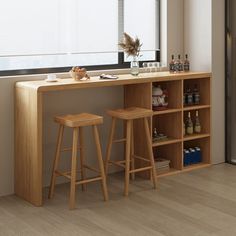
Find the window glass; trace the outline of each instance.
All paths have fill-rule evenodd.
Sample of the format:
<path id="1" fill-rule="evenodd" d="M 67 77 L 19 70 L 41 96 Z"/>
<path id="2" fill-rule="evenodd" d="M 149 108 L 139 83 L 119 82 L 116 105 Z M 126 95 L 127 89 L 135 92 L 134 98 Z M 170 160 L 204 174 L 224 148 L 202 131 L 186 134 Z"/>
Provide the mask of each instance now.
<path id="1" fill-rule="evenodd" d="M 156 33 L 158 29 L 157 24 L 157 11 L 156 13 L 157 7 L 157 0 L 124 0 L 124 31 L 129 33 L 131 36 L 136 37 L 136 36 L 141 40 L 142 46 L 141 51 L 142 49 L 141 56 L 142 54 L 141 60 L 155 60 L 155 53 L 157 42 Z"/>

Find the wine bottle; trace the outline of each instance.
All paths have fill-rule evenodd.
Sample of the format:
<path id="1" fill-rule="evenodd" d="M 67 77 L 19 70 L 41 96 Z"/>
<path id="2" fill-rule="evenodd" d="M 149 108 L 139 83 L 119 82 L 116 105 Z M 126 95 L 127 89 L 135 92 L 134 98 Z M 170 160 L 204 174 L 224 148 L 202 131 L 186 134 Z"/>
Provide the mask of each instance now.
<path id="1" fill-rule="evenodd" d="M 174 55 L 172 55 L 172 59 L 169 64 L 169 69 L 170 73 L 174 73 L 175 71 L 175 64 Z"/>
<path id="2" fill-rule="evenodd" d="M 200 104 L 200 95 L 199 90 L 197 84 L 194 85 L 193 96 L 193 103 L 197 105 L 198 104 Z"/>
<path id="3" fill-rule="evenodd" d="M 200 123 L 198 111 L 196 111 L 195 121 L 194 130 L 195 133 L 201 133 L 201 124 Z"/>
<path id="4" fill-rule="evenodd" d="M 186 93 L 187 91 L 187 95 L 186 98 L 187 96 L 186 100 L 186 104 L 188 105 L 192 105 L 193 103 L 193 94 L 190 88 L 191 87 L 187 87 Z"/>
<path id="5" fill-rule="evenodd" d="M 190 71 L 190 63 L 188 59 L 188 55 L 186 53 L 185 58 L 185 60 L 183 66 L 183 70 L 186 72 Z"/>
<path id="6" fill-rule="evenodd" d="M 178 56 L 178 62 L 177 60 L 178 66 L 178 72 L 182 72 L 183 70 L 183 62 L 182 64 L 180 53 Z"/>
<path id="7" fill-rule="evenodd" d="M 190 112 L 188 112 L 188 116 L 186 124 L 186 134 L 190 135 L 193 134 L 193 123 L 191 119 L 191 115 Z"/>

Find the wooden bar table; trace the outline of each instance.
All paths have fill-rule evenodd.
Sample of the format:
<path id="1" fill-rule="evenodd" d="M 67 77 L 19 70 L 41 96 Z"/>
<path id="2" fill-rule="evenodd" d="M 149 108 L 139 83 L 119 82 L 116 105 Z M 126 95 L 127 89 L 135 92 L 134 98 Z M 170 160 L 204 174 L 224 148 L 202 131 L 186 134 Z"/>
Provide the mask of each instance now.
<path id="1" fill-rule="evenodd" d="M 91 80 L 79 81 L 75 81 L 72 79 L 59 79 L 58 82 L 49 83 L 42 80 L 38 81 L 17 82 L 15 86 L 15 194 L 36 206 L 42 206 L 43 202 L 42 192 L 43 186 L 42 166 L 43 160 L 43 107 L 44 105 L 43 94 L 52 91 L 71 90 L 87 88 L 117 86 L 124 86 L 124 107 L 136 106 L 145 108 L 152 109 L 152 84 L 159 83 L 166 85 L 169 89 L 169 100 L 170 108 L 158 115 L 166 115 L 166 122 L 180 122 L 175 124 L 177 129 L 173 134 L 174 139 L 169 140 L 169 143 L 158 144 L 158 143 L 153 144 L 153 148 L 160 147 L 161 153 L 165 152 L 164 145 L 173 145 L 177 157 L 173 159 L 170 149 L 166 150 L 166 155 L 172 162 L 172 168 L 171 172 L 179 172 L 182 170 L 188 170 L 183 167 L 183 149 L 185 142 L 191 143 L 194 140 L 198 140 L 196 144 L 202 148 L 203 152 L 203 163 L 187 169 L 200 168 L 210 164 L 210 82 L 211 74 L 203 72 L 194 72 L 174 74 L 167 72 L 158 72 L 156 73 L 143 73 L 135 77 L 127 74 L 123 75 L 119 75 L 119 78 L 115 80 L 100 80 L 99 77 L 91 77 Z M 203 103 L 198 106 L 198 109 L 203 109 L 202 114 L 208 123 L 203 126 L 203 133 L 198 136 L 184 138 L 182 128 L 185 109 L 193 110 L 196 108 L 183 108 L 183 94 L 184 84 L 187 80 L 194 82 L 200 81 L 201 89 L 200 93 Z M 145 141 L 142 134 L 143 130 L 142 124 L 137 124 L 137 137 L 139 137 L 135 146 L 136 155 L 147 156 L 146 151 L 141 145 Z M 163 123 L 163 118 L 157 118 L 157 122 Z M 166 133 L 171 132 L 166 126 Z M 150 121 L 151 125 L 155 121 Z"/>

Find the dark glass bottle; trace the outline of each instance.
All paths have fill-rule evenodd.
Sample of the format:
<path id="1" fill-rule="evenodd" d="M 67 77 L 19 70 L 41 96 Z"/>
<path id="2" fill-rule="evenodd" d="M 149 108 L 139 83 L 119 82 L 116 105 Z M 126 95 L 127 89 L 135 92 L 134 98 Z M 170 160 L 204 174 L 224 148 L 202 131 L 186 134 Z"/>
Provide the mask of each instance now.
<path id="1" fill-rule="evenodd" d="M 186 72 L 190 71 L 190 63 L 188 59 L 188 55 L 186 53 L 185 58 L 185 60 L 183 66 L 183 70 Z"/>
<path id="2" fill-rule="evenodd" d="M 183 70 L 183 62 L 181 61 L 181 57 L 179 53 L 178 58 L 178 62 L 177 60 L 178 68 L 178 72 L 182 72 Z"/>
<path id="3" fill-rule="evenodd" d="M 200 104 L 200 95 L 199 91 L 198 86 L 197 84 L 194 85 L 193 96 L 193 103 L 197 105 Z"/>
<path id="4" fill-rule="evenodd" d="M 174 55 L 172 55 L 172 59 L 169 64 L 169 71 L 172 73 L 176 72 L 175 71 L 175 64 Z"/>
<path id="5" fill-rule="evenodd" d="M 188 105 L 192 105 L 193 103 L 193 94 L 190 88 L 190 87 L 187 88 L 186 101 L 187 106 Z"/>

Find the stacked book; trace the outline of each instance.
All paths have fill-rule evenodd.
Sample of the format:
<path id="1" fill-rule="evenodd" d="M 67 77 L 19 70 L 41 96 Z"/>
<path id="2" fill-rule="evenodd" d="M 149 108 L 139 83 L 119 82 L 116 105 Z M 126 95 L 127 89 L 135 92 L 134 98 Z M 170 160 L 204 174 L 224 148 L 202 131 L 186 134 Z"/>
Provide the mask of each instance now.
<path id="1" fill-rule="evenodd" d="M 169 160 L 162 158 L 156 158 L 155 161 L 155 163 L 157 171 L 158 174 L 168 172 L 170 169 L 170 160 Z"/>

